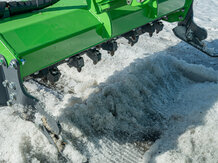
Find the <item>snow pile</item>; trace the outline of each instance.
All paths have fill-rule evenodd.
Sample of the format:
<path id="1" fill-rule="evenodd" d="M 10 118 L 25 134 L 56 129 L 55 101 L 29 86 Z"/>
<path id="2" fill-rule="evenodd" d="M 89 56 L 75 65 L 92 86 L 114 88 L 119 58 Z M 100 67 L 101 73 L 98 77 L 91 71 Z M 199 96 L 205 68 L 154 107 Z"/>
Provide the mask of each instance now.
<path id="1" fill-rule="evenodd" d="M 33 123 L 21 120 L 21 118 L 17 115 L 16 114 L 13 108 L 7 107 L 3 107 L 5 108 L 1 108 L 0 115 L 0 143 L 0 162 L 25 162 L 23 161 L 30 162 L 36 160 L 43 162 L 49 159 L 49 160 L 53 161 L 57 160 L 57 152 L 55 148 L 50 144 L 49 143 L 46 137 L 41 133 L 39 129 L 37 129 Z"/>
<path id="2" fill-rule="evenodd" d="M 193 108 L 188 108 L 188 104 L 193 105 L 193 101 L 183 101 L 184 97 L 194 99 L 193 93 L 198 94 L 201 87 L 203 86 L 208 89 L 218 81 L 218 75 L 216 71 L 197 65 L 191 65 L 170 56 L 162 56 L 158 54 L 155 56 L 151 56 L 136 60 L 122 71 L 116 72 L 104 82 L 97 85 L 93 81 L 92 84 L 87 84 L 79 83 L 81 87 L 85 87 L 84 94 L 90 93 L 88 97 L 83 99 L 74 97 L 74 95 L 67 94 L 62 102 L 56 107 L 52 108 L 54 112 L 59 113 L 57 116 L 63 128 L 63 132 L 69 142 L 64 152 L 69 158 L 75 158 L 75 153 L 78 153 L 76 159 L 79 155 L 80 161 L 88 160 L 91 162 L 103 162 L 114 161 L 125 162 L 133 158 L 132 162 L 140 162 L 143 154 L 155 140 L 173 124 L 178 121 L 177 127 L 180 125 L 182 120 L 187 117 L 192 117 L 184 121 L 189 124 L 179 127 L 179 131 L 184 130 L 193 122 L 192 118 L 195 120 L 199 120 L 199 114 L 194 118 L 196 112 L 204 116 L 204 110 L 199 111 L 199 107 Z M 49 92 L 44 91 L 43 96 L 44 97 L 49 97 L 49 101 L 44 100 L 47 106 L 51 105 L 52 98 L 56 97 Z M 200 108 L 207 109 L 211 107 L 204 107 L 204 105 L 209 105 L 214 101 L 215 95 L 212 101 L 205 101 L 205 103 L 199 103 Z M 207 97 L 211 91 L 203 91 Z M 190 88 L 200 85 L 192 92 Z M 111 161 L 110 155 L 117 159 Z M 169 135 L 165 136 L 171 141 L 172 139 Z M 63 77 L 60 82 L 66 81 Z M 193 94 L 186 97 L 189 92 Z M 198 100 L 204 101 L 203 97 Z M 194 114 L 189 114 L 191 110 Z M 157 151 L 153 149 L 153 154 Z M 128 155 L 128 153 L 133 153 L 133 155 Z"/>
<path id="3" fill-rule="evenodd" d="M 71 101 L 69 101 L 69 105 L 63 110 L 60 120 L 65 131 L 69 133 L 71 131 L 70 136 L 77 140 L 70 140 L 79 145 L 76 141 L 88 143 L 87 138 L 92 141 L 96 139 L 100 140 L 104 143 L 99 143 L 100 149 L 96 148 L 85 147 L 87 151 L 83 153 L 87 158 L 88 156 L 90 162 L 103 161 L 107 159 L 106 149 L 102 148 L 106 143 L 105 139 L 110 138 L 110 143 L 113 144 L 117 141 L 119 143 L 123 142 L 125 144 L 135 144 L 136 142 L 145 143 L 147 140 L 153 142 L 158 138 L 160 133 L 165 129 L 164 126 L 172 119 L 179 119 L 185 117 L 187 113 L 178 114 L 179 105 L 177 104 L 177 100 L 183 97 L 179 96 L 184 91 L 197 84 L 208 86 L 208 82 L 214 82 L 218 81 L 217 73 L 211 69 L 207 69 L 202 66 L 190 65 L 183 61 L 179 61 L 173 57 L 158 56 L 142 59 L 138 59 L 128 67 L 121 72 L 117 72 L 105 82 L 99 85 L 90 97 L 79 104 L 75 104 L 73 101 L 73 106 L 71 106 Z M 113 157 L 120 154 L 124 150 L 125 154 L 125 148 L 120 148 L 120 150 L 113 153 Z M 103 153 L 103 159 L 99 159 L 100 152 Z M 185 108 L 188 103 L 182 103 Z M 176 113 L 173 114 L 173 108 Z M 82 147 L 81 151 L 85 151 Z M 96 153 L 98 154 L 96 158 Z"/>
<path id="4" fill-rule="evenodd" d="M 169 118 L 168 128 L 158 141 L 151 147 L 144 157 L 144 163 L 150 163 L 154 162 L 163 163 L 202 162 L 215 163 L 218 159 L 218 133 L 217 129 L 218 119 L 218 86 L 217 82 L 213 83 L 204 82 L 206 83 L 196 83 L 187 87 L 176 95 L 176 99 L 174 103 L 168 106 L 168 108 L 165 112 L 165 117 Z M 206 3 L 202 1 L 195 1 L 195 8 L 194 8 L 196 16 L 195 18 L 198 24 L 207 28 L 209 35 L 208 41 L 210 42 L 211 46 L 218 48 L 217 34 L 218 30 L 217 24 L 218 20 L 216 16 L 217 12 L 218 2 L 215 0 L 211 0 Z M 185 60 L 190 63 L 195 63 L 202 64 L 208 67 L 213 67 L 216 71 L 218 68 L 218 60 L 215 58 L 210 58 L 183 43 L 182 43 L 175 47 L 170 48 L 166 51 L 167 55 L 172 55 Z M 185 48 L 187 52 L 193 52 L 181 55 L 180 51 L 184 51 Z M 202 14 L 209 10 L 206 15 Z"/>
<path id="5" fill-rule="evenodd" d="M 218 119 L 218 101 L 217 103 L 218 95 L 218 83 L 198 83 L 190 86 L 179 93 L 176 100 L 173 105 L 169 106 L 170 114 L 167 110 L 167 114 L 169 117 L 169 124 L 168 129 L 161 139 L 157 141 L 145 155 L 145 162 L 158 162 L 162 163 L 169 162 L 208 162 L 217 162 L 218 158 L 218 133 L 217 129 Z"/>

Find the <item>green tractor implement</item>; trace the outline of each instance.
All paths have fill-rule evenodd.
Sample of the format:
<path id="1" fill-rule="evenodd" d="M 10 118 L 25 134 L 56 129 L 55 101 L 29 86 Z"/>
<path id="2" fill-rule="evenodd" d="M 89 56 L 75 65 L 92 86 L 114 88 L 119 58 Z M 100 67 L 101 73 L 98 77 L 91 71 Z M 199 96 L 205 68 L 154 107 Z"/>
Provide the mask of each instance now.
<path id="1" fill-rule="evenodd" d="M 84 64 L 83 55 L 86 54 L 96 65 L 101 59 L 101 54 L 99 49 L 104 49 L 113 56 L 118 47 L 116 40 L 121 37 L 126 38 L 132 47 L 143 33 L 148 33 L 151 37 L 155 32 L 158 33 L 163 29 L 163 23 L 160 21 L 178 22 L 178 26 L 173 29 L 174 34 L 179 38 L 210 56 L 214 57 L 218 55 L 214 52 L 208 49 L 202 41 L 207 38 L 207 34 L 206 30 L 196 25 L 193 20 L 193 0 L 31 0 L 25 1 L 0 2 L 0 106 L 10 106 L 16 104 L 21 104 L 29 108 L 34 115 L 37 112 L 43 115 L 44 119 L 42 129 L 53 144 L 57 146 L 56 142 L 51 135 L 55 135 L 57 139 L 61 131 L 57 122 L 43 110 L 43 107 L 38 100 L 29 94 L 24 87 L 23 82 L 24 80 L 39 78 L 54 84 L 60 77 L 60 72 L 57 66 L 63 63 L 67 63 L 69 67 L 75 67 L 80 72 Z M 33 121 L 33 118 L 27 119 Z"/>

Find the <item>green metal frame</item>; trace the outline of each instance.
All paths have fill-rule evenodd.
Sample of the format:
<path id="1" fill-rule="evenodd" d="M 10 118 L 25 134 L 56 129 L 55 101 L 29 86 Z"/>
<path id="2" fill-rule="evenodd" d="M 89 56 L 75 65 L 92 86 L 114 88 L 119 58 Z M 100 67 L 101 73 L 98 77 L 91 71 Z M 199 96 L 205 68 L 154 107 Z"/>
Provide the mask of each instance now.
<path id="1" fill-rule="evenodd" d="M 53 5 L 42 10 L 16 16 L 7 18 L 0 21 L 0 52 L 6 59 L 7 63 L 10 63 L 14 59 L 18 60 L 20 65 L 21 77 L 22 78 L 45 68 L 99 44 L 106 41 L 123 34 L 133 29 L 141 26 L 158 19 L 163 19 L 170 22 L 182 21 L 185 17 L 193 1 L 194 0 L 146 0 L 139 2 L 136 0 L 129 1 L 129 3 L 125 0 L 61 0 Z"/>

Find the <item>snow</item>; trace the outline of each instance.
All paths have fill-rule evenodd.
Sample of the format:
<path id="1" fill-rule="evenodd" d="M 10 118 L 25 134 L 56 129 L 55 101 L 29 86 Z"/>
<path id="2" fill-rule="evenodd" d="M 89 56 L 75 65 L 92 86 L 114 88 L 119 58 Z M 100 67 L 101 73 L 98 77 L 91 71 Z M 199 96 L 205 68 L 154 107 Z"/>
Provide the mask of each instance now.
<path id="1" fill-rule="evenodd" d="M 154 162 L 161 163 L 184 163 L 199 162 L 218 163 L 218 132 L 217 128 L 218 122 L 218 60 L 207 56 L 176 38 L 170 30 L 176 25 L 165 23 L 165 30 L 150 39 L 147 34 L 142 36 L 139 41 L 134 47 L 130 47 L 124 39 L 119 39 L 119 49 L 113 58 L 104 51 L 102 61 L 95 65 L 86 57 L 84 57 L 86 65 L 80 74 L 74 69 L 69 69 L 66 64 L 59 66 L 63 76 L 52 91 L 31 81 L 24 84 L 32 94 L 45 104 L 45 110 L 59 121 L 63 129 L 63 134 L 68 142 L 63 153 L 74 163 L 87 162 L 93 163 L 102 162 L 121 162 L 150 163 Z M 16 110 L 24 108 L 16 107 L 3 107 L 0 111 L 0 162 L 58 162 L 56 149 L 50 144 L 46 138 L 34 124 L 23 120 L 17 115 Z M 218 0 L 200 1 L 196 0 L 194 7 L 196 22 L 208 30 L 209 36 L 207 40 L 208 44 L 218 47 L 218 20 L 217 16 Z"/>

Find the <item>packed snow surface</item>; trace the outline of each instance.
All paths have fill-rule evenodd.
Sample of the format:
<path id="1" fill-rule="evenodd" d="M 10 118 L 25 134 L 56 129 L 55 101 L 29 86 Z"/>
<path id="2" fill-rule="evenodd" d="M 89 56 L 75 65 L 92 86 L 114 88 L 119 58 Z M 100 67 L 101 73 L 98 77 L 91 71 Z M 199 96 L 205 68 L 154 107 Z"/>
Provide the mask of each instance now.
<path id="1" fill-rule="evenodd" d="M 151 38 L 146 34 L 142 36 L 140 40 L 134 47 L 130 47 L 124 39 L 118 39 L 119 48 L 114 58 L 103 52 L 103 60 L 95 66 L 87 57 L 84 57 L 86 65 L 80 74 L 74 69 L 69 69 L 66 64 L 59 66 L 62 73 L 62 77 L 53 90 L 40 85 L 33 81 L 29 81 L 24 84 L 32 94 L 45 104 L 45 110 L 61 123 L 67 144 L 63 153 L 71 162 L 78 163 L 86 162 L 95 163 L 113 162 L 127 163 L 189 163 L 193 162 L 200 163 L 218 163 L 218 59 L 209 57 L 176 38 L 171 30 L 176 24 L 165 23 L 165 28 L 163 32 Z M 17 114 L 16 110 L 22 110 L 22 107 L 3 107 L 0 111 L 0 162 L 14 163 L 25 162 L 59 162 L 56 148 L 50 144 L 47 139 L 33 123 L 22 120 Z M 207 42 L 209 46 L 218 48 L 218 0 L 200 1 L 196 0 L 194 4 L 195 20 L 199 25 L 205 27 L 208 31 L 209 35 Z"/>

